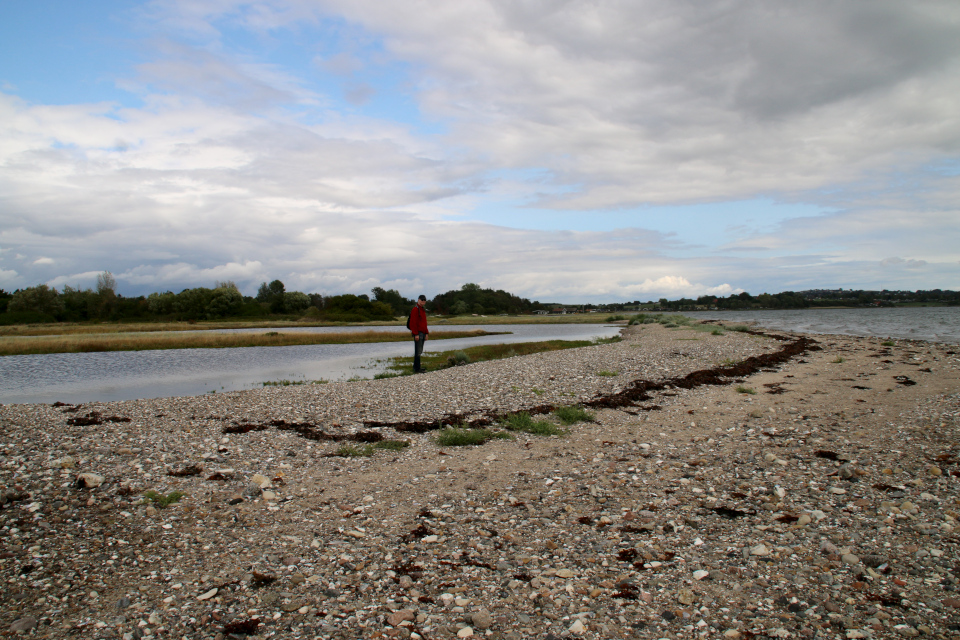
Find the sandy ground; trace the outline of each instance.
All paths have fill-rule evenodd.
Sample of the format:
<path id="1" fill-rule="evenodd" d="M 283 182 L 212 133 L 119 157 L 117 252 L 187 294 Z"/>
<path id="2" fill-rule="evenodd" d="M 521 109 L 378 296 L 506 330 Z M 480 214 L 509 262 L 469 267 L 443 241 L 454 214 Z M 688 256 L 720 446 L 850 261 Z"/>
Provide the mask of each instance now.
<path id="1" fill-rule="evenodd" d="M 779 333 L 781 340 L 729 331 L 722 335 L 647 325 L 629 329 L 622 343 L 474 365 L 403 379 L 86 406 L 13 405 L 1 406 L 3 495 L 0 513 L 0 577 L 4 578 L 0 630 L 31 637 L 310 638 L 407 637 L 582 638 L 745 637 L 956 637 L 960 630 L 960 551 L 958 547 L 960 367 L 957 345 L 818 335 L 783 362 L 761 362 L 751 374 L 702 376 L 798 345 L 801 337 Z M 564 436 L 538 437 L 523 433 L 475 447 L 440 447 L 423 425 L 446 418 L 484 423 L 496 414 L 575 402 L 594 406 L 595 422 L 575 423 Z M 328 455 L 371 433 L 411 443 L 405 450 L 354 459 Z M 144 490 L 186 495 L 166 509 L 141 501 Z M 99 424 L 68 424 L 86 416 Z"/>

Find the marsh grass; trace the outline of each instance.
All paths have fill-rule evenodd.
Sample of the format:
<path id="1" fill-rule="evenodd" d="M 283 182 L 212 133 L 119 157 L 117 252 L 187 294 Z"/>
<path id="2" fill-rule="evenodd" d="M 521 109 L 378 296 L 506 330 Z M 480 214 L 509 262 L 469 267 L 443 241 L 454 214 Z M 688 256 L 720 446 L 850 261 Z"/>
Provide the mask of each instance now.
<path id="1" fill-rule="evenodd" d="M 0 355 L 16 355 L 62 353 L 208 348 L 265 347 L 324 344 L 345 344 L 410 341 L 410 335 L 407 331 L 387 332 L 368 331 L 360 332 L 310 333 L 303 332 L 285 333 L 274 331 L 262 333 L 225 333 L 204 331 L 189 333 L 183 332 L 130 334 L 124 333 L 92 335 L 85 334 L 49 336 L 7 337 L 0 338 Z M 498 335 L 502 332 L 466 331 L 437 332 L 430 338 L 438 340 Z"/>
<path id="2" fill-rule="evenodd" d="M 379 442 L 360 446 L 348 444 L 343 444 L 331 455 L 339 457 L 371 457 L 377 450 L 398 451 L 402 450 L 410 445 L 409 441 L 391 440 L 383 440 Z"/>
<path id="3" fill-rule="evenodd" d="M 485 429 L 464 427 L 447 427 L 437 432 L 433 439 L 436 444 L 440 446 L 479 446 L 493 439 L 512 439 L 509 433 L 501 432 L 495 432 Z"/>
<path id="4" fill-rule="evenodd" d="M 421 358 L 421 367 L 428 370 L 436 370 L 450 366 L 450 358 L 456 359 L 458 354 L 464 354 L 471 363 L 495 360 L 538 353 L 590 346 L 600 344 L 608 344 L 621 341 L 618 335 L 610 339 L 592 340 L 554 340 L 538 342 L 479 345 L 460 350 L 434 353 L 422 353 Z M 412 367 L 413 357 L 398 357 L 392 359 L 386 371 L 403 375 L 407 374 Z"/>
<path id="5" fill-rule="evenodd" d="M 575 424 L 579 422 L 591 422 L 595 421 L 595 415 L 579 406 L 565 406 L 554 409 L 554 415 L 559 419 L 562 424 L 567 426 Z"/>
<path id="6" fill-rule="evenodd" d="M 521 412 L 516 414 L 512 414 L 506 417 L 501 423 L 503 427 L 511 431 L 523 432 L 541 436 L 563 435 L 567 432 L 548 420 L 534 420 L 528 412 Z"/>
<path id="7" fill-rule="evenodd" d="M 329 382 L 327 379 L 293 381 L 284 379 L 283 380 L 271 381 L 265 381 L 261 383 L 263 387 L 272 386 L 296 386 L 310 384 L 325 384 Z"/>

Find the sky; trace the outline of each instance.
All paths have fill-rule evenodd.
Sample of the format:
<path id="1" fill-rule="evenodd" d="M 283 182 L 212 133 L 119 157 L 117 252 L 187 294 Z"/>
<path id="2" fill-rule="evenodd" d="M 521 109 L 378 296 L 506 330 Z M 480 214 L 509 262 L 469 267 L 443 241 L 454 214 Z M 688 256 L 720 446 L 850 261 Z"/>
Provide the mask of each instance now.
<path id="1" fill-rule="evenodd" d="M 687 0 L 84 0 L 0 0 L 0 287 L 8 291 L 35 285 L 94 287 L 97 274 L 110 270 L 124 296 L 234 282 L 249 296 L 264 282 L 280 279 L 290 291 L 367 294 L 374 286 L 430 297 L 470 282 L 541 301 L 597 303 L 828 288 L 960 290 L 960 2 L 912 0 L 701 1 Z"/>

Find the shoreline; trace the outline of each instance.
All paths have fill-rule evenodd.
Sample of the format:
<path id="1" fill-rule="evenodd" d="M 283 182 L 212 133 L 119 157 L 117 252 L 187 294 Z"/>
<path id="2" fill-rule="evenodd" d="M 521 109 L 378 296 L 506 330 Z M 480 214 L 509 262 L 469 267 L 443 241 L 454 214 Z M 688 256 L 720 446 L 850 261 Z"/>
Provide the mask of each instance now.
<path id="1" fill-rule="evenodd" d="M 885 348 L 879 338 L 780 332 L 788 341 L 730 331 L 720 335 L 641 324 L 625 330 L 624 342 L 481 363 L 413 377 L 312 386 L 271 388 L 203 396 L 86 404 L 82 406 L 0 405 L 6 485 L 0 517 L 0 575 L 7 580 L 0 630 L 18 624 L 37 637 L 121 637 L 137 628 L 176 637 L 218 638 L 245 622 L 265 638 L 470 637 L 517 638 L 571 635 L 585 638 L 725 636 L 824 637 L 893 637 L 912 633 L 946 637 L 960 629 L 957 534 L 960 361 L 952 344 L 899 340 Z M 474 447 L 440 447 L 404 424 L 430 424 L 453 416 L 478 421 L 507 412 L 595 402 L 605 397 L 625 400 L 613 407 L 593 406 L 597 422 L 576 424 L 565 437 L 523 435 Z M 331 458 L 338 441 L 306 438 L 279 422 L 346 438 L 369 432 L 411 442 L 406 449 L 365 458 Z M 805 337 L 817 348 L 725 378 L 730 384 L 681 384 L 689 375 L 764 357 Z M 146 490 L 187 495 L 166 509 L 135 503 Z M 96 473 L 104 482 L 91 490 L 74 487 L 79 473 Z M 266 428 L 226 435 L 224 429 L 245 424 Z M 101 424 L 66 424 L 99 412 Z"/>

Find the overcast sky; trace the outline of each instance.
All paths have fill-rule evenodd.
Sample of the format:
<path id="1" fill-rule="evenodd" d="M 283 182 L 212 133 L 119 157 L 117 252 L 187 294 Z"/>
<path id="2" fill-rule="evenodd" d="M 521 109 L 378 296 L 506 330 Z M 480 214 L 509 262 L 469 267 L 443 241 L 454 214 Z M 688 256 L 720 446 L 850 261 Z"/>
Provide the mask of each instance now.
<path id="1" fill-rule="evenodd" d="M 110 270 L 125 296 L 234 281 L 249 295 L 264 281 L 281 279 L 289 289 L 328 294 L 369 292 L 375 285 L 430 297 L 470 281 L 544 301 L 623 301 L 827 288 L 960 289 L 960 2 L 897 1 L 575 0 L 162 0 L 0 1 L 0 289 L 43 284 L 91 287 L 100 271 Z"/>

